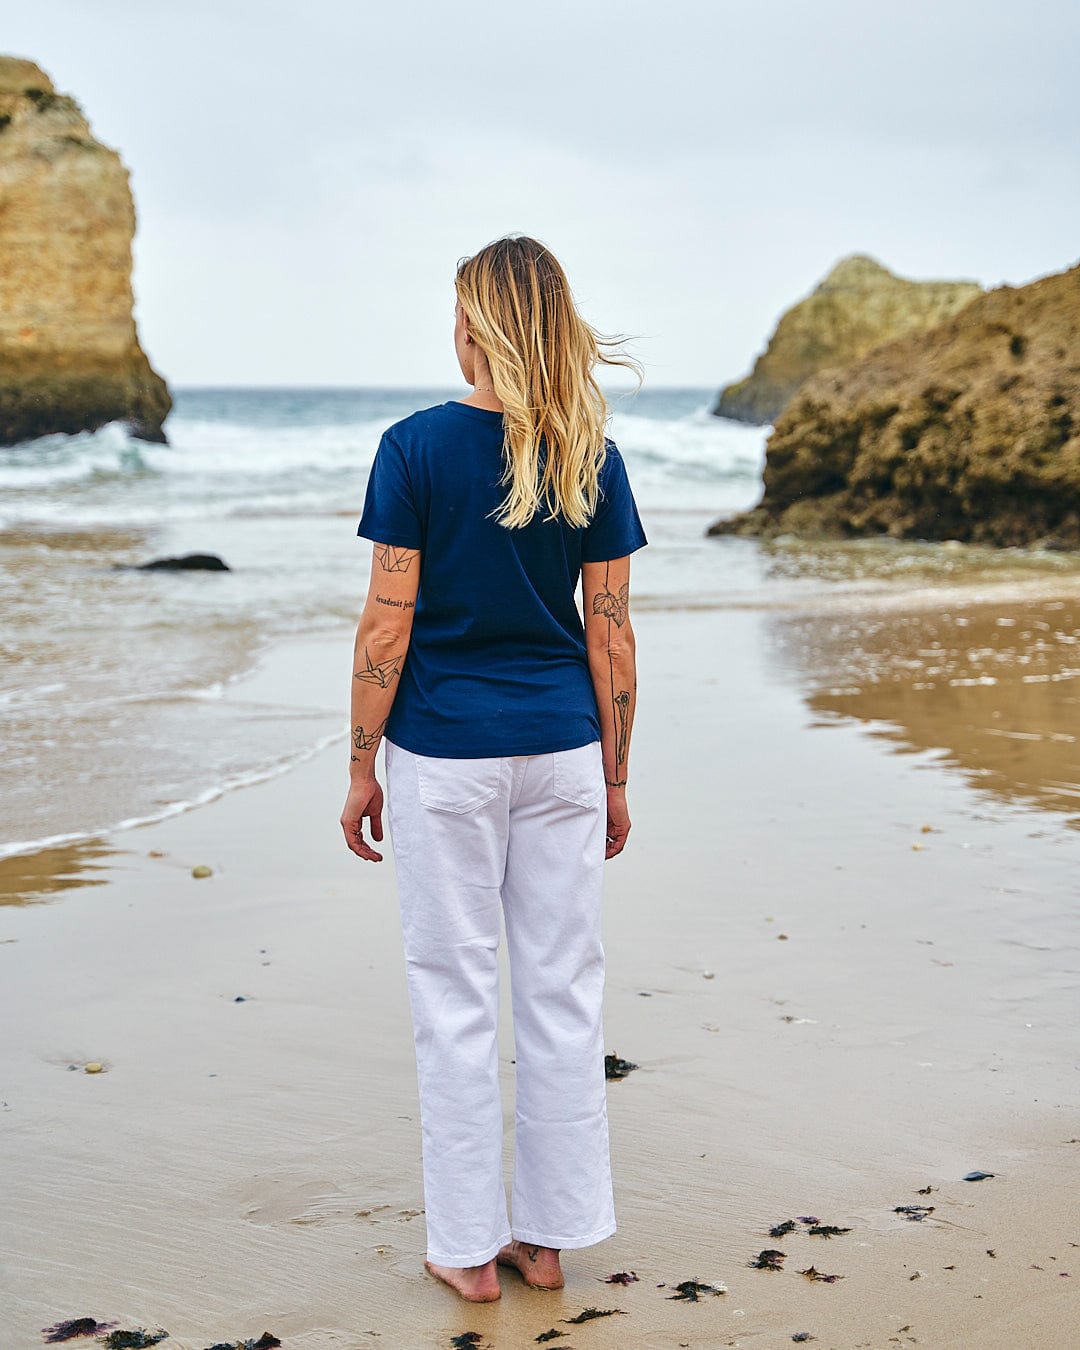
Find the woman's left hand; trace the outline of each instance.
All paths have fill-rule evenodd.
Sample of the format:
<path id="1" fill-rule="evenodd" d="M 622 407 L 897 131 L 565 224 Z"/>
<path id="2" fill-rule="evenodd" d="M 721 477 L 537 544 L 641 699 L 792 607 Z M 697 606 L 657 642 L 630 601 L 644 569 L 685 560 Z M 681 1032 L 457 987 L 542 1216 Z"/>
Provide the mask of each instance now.
<path id="1" fill-rule="evenodd" d="M 383 838 L 382 814 L 383 806 L 383 790 L 374 777 L 370 779 L 353 780 L 340 820 L 347 844 L 351 851 L 364 860 L 378 862 L 383 861 L 383 855 L 373 850 L 363 838 L 363 819 L 370 819 L 370 833 L 373 841 L 381 842 Z"/>

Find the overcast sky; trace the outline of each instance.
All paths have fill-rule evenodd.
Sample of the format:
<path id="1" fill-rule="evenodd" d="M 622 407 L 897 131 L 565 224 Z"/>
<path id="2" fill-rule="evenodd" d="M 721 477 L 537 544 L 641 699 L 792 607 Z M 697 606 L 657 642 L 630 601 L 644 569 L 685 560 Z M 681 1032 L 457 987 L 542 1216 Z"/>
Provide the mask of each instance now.
<path id="1" fill-rule="evenodd" d="M 135 283 L 143 346 L 172 384 L 455 384 L 459 378 L 450 343 L 456 259 L 510 230 L 538 235 L 562 258 L 584 315 L 602 330 L 632 333 L 652 385 L 717 385 L 744 372 L 783 311 L 847 252 L 869 252 L 903 275 L 1021 283 L 1080 259 L 1080 5 L 1074 0 L 914 0 L 888 5 L 869 0 L 617 0 L 546 0 L 546 4 L 260 0 L 37 0 L 8 8 L 0 37 L 4 51 L 33 59 L 82 104 L 98 137 L 119 149 L 131 170 L 139 218 Z"/>

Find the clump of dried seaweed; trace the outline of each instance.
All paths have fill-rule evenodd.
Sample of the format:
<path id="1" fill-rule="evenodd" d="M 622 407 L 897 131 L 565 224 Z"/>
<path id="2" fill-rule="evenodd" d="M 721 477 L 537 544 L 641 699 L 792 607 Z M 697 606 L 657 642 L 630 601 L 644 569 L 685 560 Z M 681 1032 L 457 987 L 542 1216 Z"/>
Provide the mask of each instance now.
<path id="1" fill-rule="evenodd" d="M 623 1309 L 598 1309 L 589 1307 L 585 1309 L 575 1317 L 562 1320 L 567 1324 L 582 1324 L 595 1319 L 616 1315 L 626 1315 Z"/>
<path id="2" fill-rule="evenodd" d="M 100 1335 L 116 1325 L 115 1322 L 98 1322 L 92 1317 L 80 1317 L 62 1321 L 41 1330 L 46 1343 L 60 1343 L 80 1337 Z"/>
<path id="3" fill-rule="evenodd" d="M 728 1293 L 724 1285 L 716 1286 L 705 1284 L 695 1280 L 686 1280 L 674 1286 L 678 1292 L 667 1297 L 673 1300 L 680 1300 L 698 1302 L 703 1295 L 719 1296 Z"/>
<path id="4" fill-rule="evenodd" d="M 267 1330 L 257 1338 L 251 1338 L 223 1343 L 216 1343 L 212 1346 L 206 1348 L 206 1350 L 273 1350 L 281 1345 L 281 1340 Z"/>
<path id="5" fill-rule="evenodd" d="M 757 1256 L 748 1263 L 751 1268 L 778 1271 L 783 1269 L 782 1263 L 786 1256 L 784 1252 L 774 1249 L 764 1249 Z"/>
<path id="6" fill-rule="evenodd" d="M 118 1329 L 109 1334 L 102 1343 L 107 1350 L 144 1350 L 168 1338 L 169 1333 L 161 1328 L 154 1332 L 149 1332 L 144 1327 L 133 1330 Z"/>
<path id="7" fill-rule="evenodd" d="M 802 1275 L 812 1281 L 830 1283 L 834 1283 L 845 1277 L 838 1274 L 826 1274 L 818 1271 L 813 1265 L 799 1272 Z"/>

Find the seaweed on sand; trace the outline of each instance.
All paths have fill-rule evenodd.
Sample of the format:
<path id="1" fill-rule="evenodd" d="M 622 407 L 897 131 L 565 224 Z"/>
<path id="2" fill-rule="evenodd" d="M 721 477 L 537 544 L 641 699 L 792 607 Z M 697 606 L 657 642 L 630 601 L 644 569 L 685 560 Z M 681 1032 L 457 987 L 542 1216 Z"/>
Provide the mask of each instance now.
<path id="1" fill-rule="evenodd" d="M 724 1286 L 714 1286 L 698 1282 L 697 1280 L 686 1280 L 674 1286 L 678 1292 L 669 1296 L 669 1299 L 699 1302 L 702 1295 L 708 1294 L 719 1296 L 728 1292 Z"/>
<path id="2" fill-rule="evenodd" d="M 206 1348 L 206 1350 L 271 1350 L 275 1347 L 281 1347 L 281 1340 L 267 1331 L 257 1338 L 251 1338 L 225 1343 L 216 1343 L 212 1346 Z"/>
<path id="3" fill-rule="evenodd" d="M 116 1325 L 115 1322 L 98 1322 L 92 1317 L 88 1316 L 64 1320 L 42 1330 L 46 1343 L 60 1343 L 80 1337 L 100 1335 Z"/>
<path id="4" fill-rule="evenodd" d="M 812 1281 L 830 1283 L 834 1283 L 845 1277 L 837 1274 L 827 1274 L 820 1272 L 813 1266 L 798 1272 Z"/>
<path id="5" fill-rule="evenodd" d="M 615 1315 L 626 1315 L 623 1309 L 598 1309 L 589 1307 L 585 1309 L 575 1317 L 567 1319 L 561 1319 L 567 1324 L 582 1324 L 595 1319 Z"/>

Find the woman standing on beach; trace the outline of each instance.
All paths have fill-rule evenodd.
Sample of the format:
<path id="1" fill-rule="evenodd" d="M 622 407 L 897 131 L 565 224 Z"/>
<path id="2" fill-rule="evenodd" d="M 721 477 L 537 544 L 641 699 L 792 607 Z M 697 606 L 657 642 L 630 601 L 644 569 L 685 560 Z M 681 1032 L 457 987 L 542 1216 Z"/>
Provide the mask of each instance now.
<path id="1" fill-rule="evenodd" d="M 636 701 L 634 641 L 628 611 L 630 554 L 646 543 L 621 457 L 603 432 L 608 410 L 594 375 L 596 364 L 626 365 L 577 313 L 563 269 L 549 251 L 532 238 L 508 236 L 460 263 L 456 277 L 455 348 L 472 396 L 414 413 L 385 432 L 373 464 L 359 533 L 374 542 L 371 581 L 357 636 L 352 686 L 351 785 L 341 822 L 350 849 L 364 860 L 381 861 L 362 833 L 381 841 L 383 794 L 373 771 L 377 746 L 385 733 L 388 816 L 394 845 L 420 1095 L 429 1270 L 473 1302 L 499 1298 L 496 1263 L 515 1266 L 530 1286 L 561 1288 L 560 1249 L 588 1246 L 614 1233 L 602 1040 L 603 952 L 600 937 L 602 864 L 623 850 L 630 827 L 626 801 L 627 762 Z M 511 1227 L 501 1172 L 502 1124 L 496 1040 L 500 909 L 507 933 L 516 1053 L 515 1152 Z M 582 578 L 584 624 L 574 600 Z"/>

